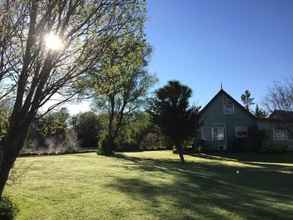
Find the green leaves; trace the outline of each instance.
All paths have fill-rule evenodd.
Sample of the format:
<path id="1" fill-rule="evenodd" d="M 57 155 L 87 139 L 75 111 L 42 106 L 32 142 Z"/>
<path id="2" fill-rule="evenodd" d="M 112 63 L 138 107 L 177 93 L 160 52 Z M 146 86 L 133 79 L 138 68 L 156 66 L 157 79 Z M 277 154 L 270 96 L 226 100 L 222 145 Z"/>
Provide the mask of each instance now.
<path id="1" fill-rule="evenodd" d="M 255 104 L 254 102 L 254 98 L 251 97 L 251 94 L 249 90 L 245 90 L 244 94 L 241 95 L 241 100 L 243 103 L 245 107 L 248 111 L 250 110 L 250 106 Z"/>
<path id="2" fill-rule="evenodd" d="M 42 118 L 37 122 L 37 126 L 36 126 L 41 135 L 45 137 L 51 136 L 53 135 L 64 134 L 67 127 L 67 119 L 69 118 L 69 114 L 67 110 L 68 109 L 63 108 L 58 112 L 54 112 L 50 113 Z"/>
<path id="3" fill-rule="evenodd" d="M 191 97 L 192 93 L 191 89 L 177 81 L 169 81 L 167 85 L 157 90 L 154 98 L 150 99 L 149 106 L 149 111 L 152 117 L 153 122 L 159 127 L 164 135 L 172 140 L 174 144 L 181 144 L 187 139 L 194 135 L 198 126 L 198 107 L 189 107 L 189 98 Z"/>

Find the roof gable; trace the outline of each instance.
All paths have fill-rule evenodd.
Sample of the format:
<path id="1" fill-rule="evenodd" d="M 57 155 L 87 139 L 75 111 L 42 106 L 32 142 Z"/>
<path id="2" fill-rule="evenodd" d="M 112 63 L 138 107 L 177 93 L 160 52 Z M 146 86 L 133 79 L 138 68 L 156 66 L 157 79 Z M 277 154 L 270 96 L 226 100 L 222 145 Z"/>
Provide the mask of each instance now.
<path id="1" fill-rule="evenodd" d="M 209 107 L 219 96 L 223 95 L 230 99 L 233 103 L 233 104 L 237 106 L 250 117 L 253 117 L 251 118 L 256 119 L 256 117 L 245 108 L 236 100 L 225 91 L 221 88 L 221 90 L 212 98 L 200 112 L 200 115 L 204 113 Z"/>

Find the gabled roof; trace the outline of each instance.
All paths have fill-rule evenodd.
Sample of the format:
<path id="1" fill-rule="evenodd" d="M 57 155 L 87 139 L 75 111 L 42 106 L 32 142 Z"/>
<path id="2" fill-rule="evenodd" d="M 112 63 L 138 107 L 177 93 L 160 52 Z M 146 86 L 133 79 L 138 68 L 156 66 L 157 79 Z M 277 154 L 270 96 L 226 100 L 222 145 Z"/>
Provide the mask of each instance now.
<path id="1" fill-rule="evenodd" d="M 239 108 L 245 112 L 251 117 L 255 119 L 257 118 L 242 105 L 236 100 L 231 96 L 224 90 L 221 88 L 219 92 L 212 98 L 200 112 L 200 115 L 204 113 L 206 110 L 211 104 L 212 103 L 216 100 L 216 98 L 222 94 L 223 94 L 233 101 L 233 103 L 239 107 Z"/>
<path id="2" fill-rule="evenodd" d="M 275 110 L 270 114 L 269 119 L 274 120 L 284 121 L 287 122 L 292 123 L 293 121 L 293 112 L 291 111 Z"/>

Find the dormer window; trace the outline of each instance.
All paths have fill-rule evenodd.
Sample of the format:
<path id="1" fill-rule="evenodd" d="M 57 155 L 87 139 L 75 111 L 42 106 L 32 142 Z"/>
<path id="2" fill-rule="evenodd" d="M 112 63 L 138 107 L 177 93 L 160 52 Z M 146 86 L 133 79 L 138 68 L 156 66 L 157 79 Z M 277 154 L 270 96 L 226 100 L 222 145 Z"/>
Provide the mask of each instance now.
<path id="1" fill-rule="evenodd" d="M 234 103 L 232 102 L 233 101 L 227 98 L 224 98 L 223 101 L 223 110 L 224 114 L 233 114 L 234 112 Z"/>

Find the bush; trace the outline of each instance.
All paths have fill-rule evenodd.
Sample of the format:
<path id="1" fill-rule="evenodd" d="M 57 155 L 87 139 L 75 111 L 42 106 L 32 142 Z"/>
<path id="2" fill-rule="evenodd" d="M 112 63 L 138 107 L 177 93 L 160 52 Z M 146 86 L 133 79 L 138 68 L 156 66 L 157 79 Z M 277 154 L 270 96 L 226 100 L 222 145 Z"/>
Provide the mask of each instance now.
<path id="1" fill-rule="evenodd" d="M 98 116 L 93 112 L 87 112 L 76 115 L 72 119 L 72 123 L 75 130 L 77 134 L 78 141 L 80 145 L 80 147 L 85 148 L 95 148 L 98 144 L 99 139 L 98 141 L 99 132 L 101 131 L 102 127 L 101 123 Z"/>
<path id="2" fill-rule="evenodd" d="M 14 219 L 16 215 L 18 210 L 17 209 L 15 205 L 7 198 L 3 197 L 4 198 L 0 199 L 0 219 L 3 220 L 10 220 Z"/>
<path id="3" fill-rule="evenodd" d="M 110 140 L 111 139 L 106 136 L 100 143 L 99 141 L 99 144 L 97 148 L 97 151 L 96 151 L 98 155 L 101 155 L 110 156 L 114 154 L 114 151 L 117 145 Z"/>
<path id="4" fill-rule="evenodd" d="M 69 118 L 69 114 L 67 108 L 62 108 L 60 111 L 50 112 L 48 114 L 37 120 L 33 121 L 28 132 L 24 149 L 23 150 L 24 153 L 30 152 L 53 153 L 57 153 L 65 151 L 69 137 L 67 135 L 69 130 L 67 122 Z"/>
<path id="5" fill-rule="evenodd" d="M 262 148 L 262 152 L 273 153 L 284 153 L 288 151 L 288 145 L 284 144 L 268 144 L 270 145 L 266 145 Z"/>
<path id="6" fill-rule="evenodd" d="M 229 151 L 234 152 L 260 152 L 265 141 L 267 137 L 267 135 L 265 131 L 257 128 L 258 127 L 250 127 L 248 131 L 248 137 L 244 138 L 238 138 L 234 139 L 233 144 L 230 148 Z"/>
<path id="7" fill-rule="evenodd" d="M 230 150 L 230 151 L 235 153 L 240 152 L 247 152 L 252 151 L 250 143 L 251 142 L 247 139 L 249 138 L 235 138 L 233 142 L 233 145 L 231 149 Z"/>
<path id="8" fill-rule="evenodd" d="M 250 139 L 252 139 L 251 143 L 252 147 L 252 151 L 256 152 L 260 152 L 263 146 L 264 146 L 265 140 L 269 138 L 265 130 L 254 128 L 249 130 L 249 136 L 253 138 Z"/>

